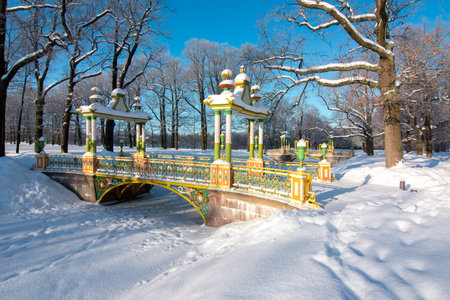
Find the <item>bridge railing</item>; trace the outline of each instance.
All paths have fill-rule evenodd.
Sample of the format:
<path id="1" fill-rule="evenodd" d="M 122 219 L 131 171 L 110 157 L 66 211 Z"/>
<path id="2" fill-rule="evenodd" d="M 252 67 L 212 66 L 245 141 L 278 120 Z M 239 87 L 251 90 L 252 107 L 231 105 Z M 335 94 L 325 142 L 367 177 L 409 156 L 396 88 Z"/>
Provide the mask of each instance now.
<path id="1" fill-rule="evenodd" d="M 107 175 L 115 175 L 127 177 L 132 177 L 136 176 L 136 167 L 135 169 L 133 158 L 129 157 L 119 157 L 101 156 L 97 156 L 97 168 L 96 173 Z"/>
<path id="2" fill-rule="evenodd" d="M 269 161 L 265 161 L 265 165 L 269 168 L 274 169 L 292 171 L 296 171 L 300 166 L 300 162 L 287 162 Z M 306 172 L 312 176 L 314 178 L 318 178 L 318 163 L 304 162 L 303 165 L 306 170 Z"/>
<path id="3" fill-rule="evenodd" d="M 291 176 L 292 172 L 285 170 L 280 170 L 265 168 L 251 168 L 244 166 L 237 166 L 233 166 L 234 182 L 232 186 L 239 189 L 258 192 L 265 194 L 283 197 L 291 198 Z"/>
<path id="4" fill-rule="evenodd" d="M 162 179 L 174 179 L 189 180 L 195 182 L 208 183 L 210 179 L 210 163 L 206 160 L 210 157 L 200 157 L 203 159 L 198 162 L 198 157 L 190 156 L 172 156 L 158 155 L 158 158 L 139 158 L 140 163 L 136 163 L 139 159 L 131 157 L 121 157 L 97 156 L 97 171 L 99 174 L 112 175 L 116 175 L 128 177 L 133 177 L 152 178 L 156 176 Z M 49 161 L 47 169 L 57 172 L 59 171 L 82 172 L 82 155 L 56 154 L 48 155 Z M 286 162 L 270 161 L 266 160 L 264 163 L 266 168 L 279 172 L 286 171 L 295 172 L 300 166 L 299 162 Z M 313 179 L 318 177 L 318 163 L 303 162 L 304 167 L 306 171 Z M 240 174 L 246 167 L 247 159 L 233 159 L 233 168 Z M 141 163 L 144 159 L 148 165 Z M 187 160 L 180 160 L 183 158 Z"/>
<path id="5" fill-rule="evenodd" d="M 210 180 L 210 164 L 192 161 L 178 161 L 174 160 L 166 161 L 148 159 L 141 162 L 139 171 L 143 174 L 147 174 L 154 179 L 183 181 L 209 184 Z"/>
<path id="6" fill-rule="evenodd" d="M 139 179 L 157 180 L 189 186 L 201 186 L 205 188 L 217 186 L 221 188 L 232 188 L 237 190 L 260 193 L 266 195 L 280 197 L 298 204 L 310 203 L 315 205 L 315 194 L 311 192 L 311 184 L 312 176 L 306 172 L 297 169 L 293 170 L 254 167 L 245 165 L 228 165 L 228 169 L 224 168 L 228 173 L 222 173 L 223 177 L 231 174 L 229 182 L 215 182 L 214 178 L 220 178 L 221 168 L 218 169 L 219 173 L 215 174 L 214 164 L 188 160 L 189 161 L 154 159 L 142 157 L 119 157 L 79 155 L 46 155 L 49 163 L 41 164 L 41 168 L 58 172 L 69 172 L 89 174 L 108 175 L 115 177 L 122 177 Z M 297 164 L 292 164 L 292 168 L 297 168 Z M 309 164 L 305 164 L 307 170 Z"/>
<path id="7" fill-rule="evenodd" d="M 144 179 L 175 180 L 182 182 L 182 181 L 198 183 L 204 183 L 208 184 L 210 180 L 210 164 L 192 161 L 165 160 L 157 159 L 122 157 L 115 157 L 97 156 L 97 169 L 96 173 L 106 175 L 111 175 L 127 177 L 138 177 Z"/>
<path id="8" fill-rule="evenodd" d="M 48 158 L 48 164 L 46 168 L 48 170 L 56 171 L 73 172 L 81 172 L 82 170 L 82 155 L 76 155 L 61 154 L 57 155 L 50 155 Z"/>
<path id="9" fill-rule="evenodd" d="M 295 172 L 300 166 L 300 162 L 285 162 L 273 161 L 265 160 L 264 163 L 265 167 L 269 169 L 281 170 Z M 312 176 L 312 178 L 318 178 L 318 163 L 310 162 L 304 162 L 303 164 L 304 168 L 308 174 Z M 247 163 L 247 159 L 232 159 L 233 168 L 238 167 L 245 167 Z"/>

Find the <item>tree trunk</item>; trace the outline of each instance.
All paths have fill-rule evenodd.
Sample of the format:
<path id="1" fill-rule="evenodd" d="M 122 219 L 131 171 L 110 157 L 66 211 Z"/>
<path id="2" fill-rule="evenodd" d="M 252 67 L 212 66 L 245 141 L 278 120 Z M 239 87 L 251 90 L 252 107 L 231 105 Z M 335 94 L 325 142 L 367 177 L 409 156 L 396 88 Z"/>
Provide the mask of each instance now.
<path id="1" fill-rule="evenodd" d="M 44 109 L 45 101 L 43 95 L 42 84 L 38 84 L 38 89 L 36 98 L 35 103 L 35 124 L 34 145 L 34 150 L 36 153 L 40 153 L 42 149 L 41 149 L 39 141 L 40 137 L 43 137 L 43 125 Z"/>
<path id="2" fill-rule="evenodd" d="M 175 149 L 178 150 L 179 146 L 179 138 L 178 134 L 179 122 L 178 105 L 178 100 L 176 100 L 176 105 L 175 112 L 176 110 L 175 116 L 176 120 L 175 125 Z"/>
<path id="3" fill-rule="evenodd" d="M 416 141 L 416 149 L 417 155 L 423 155 L 424 151 L 424 145 L 423 136 L 420 128 L 418 128 L 417 119 L 417 115 L 414 115 L 414 116 L 410 118 L 411 125 L 413 128 Z"/>
<path id="4" fill-rule="evenodd" d="M 405 151 L 406 153 L 410 153 L 412 151 L 413 147 L 413 142 L 410 137 L 412 136 L 411 131 L 407 131 L 406 133 L 407 137 L 406 137 L 407 139 L 405 143 Z"/>
<path id="5" fill-rule="evenodd" d="M 205 98 L 204 92 L 203 89 L 200 89 L 200 93 L 199 94 L 200 98 L 201 112 L 201 148 L 202 150 L 206 150 L 207 148 L 207 125 L 206 112 L 205 105 L 203 101 Z"/>
<path id="6" fill-rule="evenodd" d="M 75 122 L 75 130 L 77 138 L 77 144 L 78 146 L 82 146 L 82 136 L 80 122 L 79 117 L 79 113 L 75 114 L 76 121 Z"/>
<path id="7" fill-rule="evenodd" d="M 65 105 L 65 109 L 63 117 L 62 132 L 61 154 L 62 153 L 68 153 L 69 134 L 70 128 L 71 115 L 72 105 L 73 90 L 74 90 L 73 80 L 69 79 L 69 83 L 68 84 Z"/>
<path id="8" fill-rule="evenodd" d="M 161 124 L 160 129 L 160 138 L 161 146 L 163 149 L 167 149 L 167 132 L 166 127 L 165 108 L 165 92 L 164 92 L 161 98 L 160 105 L 160 120 Z"/>
<path id="9" fill-rule="evenodd" d="M 175 128 L 176 124 L 175 119 L 175 104 L 173 104 L 171 114 L 171 148 L 175 148 Z M 176 102 L 175 101 L 174 99 L 172 103 Z"/>
<path id="10" fill-rule="evenodd" d="M 16 153 L 19 153 L 19 148 L 21 140 L 21 127 L 23 110 L 25 95 L 27 83 L 28 73 L 26 72 L 24 77 L 24 81 L 21 98 L 21 104 L 20 104 L 18 120 L 17 127 L 17 131 L 16 149 Z"/>
<path id="11" fill-rule="evenodd" d="M 134 137 L 133 136 L 132 133 L 131 126 L 130 122 L 127 122 L 128 137 L 129 147 L 131 150 L 133 147 L 133 143 L 134 145 L 133 140 L 136 140 L 132 138 Z M 134 123 L 134 127 L 136 131 L 136 127 Z"/>
<path id="12" fill-rule="evenodd" d="M 6 29 L 7 17 L 6 11 L 7 5 L 7 0 L 0 0 L 0 81 L 0 143 L 0 157 L 5 156 L 5 145 L 6 123 L 6 111 L 7 91 L 9 83 L 4 80 L 2 80 L 3 76 L 6 72 L 7 68 L 7 62 L 5 56 L 5 43 L 7 31 Z"/>
<path id="13" fill-rule="evenodd" d="M 104 148 L 105 146 L 105 119 L 101 118 L 103 119 L 100 119 L 100 128 L 101 138 L 100 136 L 101 142 L 101 144 Z"/>
<path id="14" fill-rule="evenodd" d="M 431 125 L 431 121 L 430 110 L 427 108 L 426 107 L 425 114 L 424 123 L 424 127 L 425 147 L 426 157 L 431 158 L 432 156 L 432 142 Z"/>
<path id="15" fill-rule="evenodd" d="M 396 77 L 395 70 L 395 65 L 393 60 L 385 59 L 381 58 L 379 64 L 381 69 L 378 71 L 379 79 L 379 86 L 381 94 L 383 98 L 383 107 L 385 136 L 385 143 L 386 167 L 390 168 L 394 166 L 402 160 L 403 156 L 401 132 L 401 125 L 400 121 L 401 117 L 400 110 L 398 89 L 395 84 Z"/>
<path id="16" fill-rule="evenodd" d="M 55 145 L 57 139 L 55 130 L 56 126 L 56 115 L 54 114 L 53 113 L 52 118 L 51 130 L 52 138 L 52 145 Z"/>
<path id="17" fill-rule="evenodd" d="M 365 153 L 369 156 L 373 156 L 374 154 L 374 142 L 373 137 L 365 137 L 365 143 L 364 141 L 365 147 Z"/>
<path id="18" fill-rule="evenodd" d="M 104 141 L 104 149 L 108 151 L 113 152 L 114 150 L 114 130 L 115 124 L 114 120 L 112 120 L 108 119 L 106 122 L 105 134 Z"/>
<path id="19" fill-rule="evenodd" d="M 6 123 L 6 104 L 7 92 L 7 88 L 4 84 L 0 84 L 0 157 L 6 156 L 5 155 L 5 143 Z"/>

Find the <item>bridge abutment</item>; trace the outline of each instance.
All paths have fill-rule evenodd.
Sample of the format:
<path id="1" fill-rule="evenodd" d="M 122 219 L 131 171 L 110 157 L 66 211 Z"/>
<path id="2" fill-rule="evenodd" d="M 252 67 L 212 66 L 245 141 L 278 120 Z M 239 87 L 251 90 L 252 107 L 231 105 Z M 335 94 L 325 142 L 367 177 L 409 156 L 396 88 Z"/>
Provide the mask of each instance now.
<path id="1" fill-rule="evenodd" d="M 44 172 L 47 176 L 61 184 L 77 195 L 80 199 L 89 202 L 97 202 L 95 184 L 94 180 L 96 175 L 78 174 L 71 173 L 49 172 Z"/>
<path id="2" fill-rule="evenodd" d="M 282 202 L 264 197 L 263 195 L 259 196 L 252 194 L 243 192 L 220 190 L 222 189 L 209 189 L 209 205 L 208 214 L 206 220 L 206 225 L 212 227 L 217 227 L 234 222 L 241 221 L 247 221 L 258 218 L 270 216 L 280 209 L 284 210 L 287 209 L 298 209 L 298 207 L 292 205 L 287 202 Z"/>
<path id="3" fill-rule="evenodd" d="M 125 181 L 121 184 L 114 185 L 114 184 L 102 186 L 102 183 L 96 183 L 96 175 L 68 173 L 52 172 L 44 172 L 47 176 L 61 184 L 78 196 L 79 199 L 89 202 L 98 202 L 103 203 L 122 201 L 136 198 L 139 195 L 149 193 L 153 185 L 139 182 L 134 183 Z M 100 179 L 97 178 L 97 181 L 107 181 Z"/>

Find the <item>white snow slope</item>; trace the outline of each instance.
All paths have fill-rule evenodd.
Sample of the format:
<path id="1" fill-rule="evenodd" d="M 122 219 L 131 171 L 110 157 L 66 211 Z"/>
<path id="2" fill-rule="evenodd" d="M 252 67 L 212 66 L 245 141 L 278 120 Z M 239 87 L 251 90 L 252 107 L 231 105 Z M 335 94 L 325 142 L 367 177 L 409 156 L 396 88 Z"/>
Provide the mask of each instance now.
<path id="1" fill-rule="evenodd" d="M 281 211 L 271 217 L 244 223 L 236 223 L 218 228 L 209 228 L 201 224 L 202 220 L 188 203 L 166 190 L 156 187 L 146 197 L 116 205 L 104 206 L 82 202 L 71 193 L 39 172 L 30 170 L 33 159 L 31 151 L 18 155 L 13 154 L 13 145 L 8 145 L 8 156 L 0 159 L 0 299 L 441 299 L 450 299 L 450 153 L 437 153 L 431 159 L 406 153 L 404 162 L 389 170 L 384 168 L 384 157 L 381 151 L 371 158 L 361 154 L 333 168 L 339 181 L 330 184 L 314 183 L 313 187 L 323 211 Z M 398 189 L 399 179 L 405 179 L 407 191 Z"/>

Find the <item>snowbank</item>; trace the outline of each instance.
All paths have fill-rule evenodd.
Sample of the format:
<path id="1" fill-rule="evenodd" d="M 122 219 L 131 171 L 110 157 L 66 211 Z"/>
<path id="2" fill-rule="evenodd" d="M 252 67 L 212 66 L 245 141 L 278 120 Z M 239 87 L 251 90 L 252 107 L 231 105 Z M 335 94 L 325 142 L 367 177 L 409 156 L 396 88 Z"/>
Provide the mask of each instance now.
<path id="1" fill-rule="evenodd" d="M 58 210 L 65 207 L 69 204 L 73 204 L 79 202 L 78 198 L 72 193 L 64 188 L 59 184 L 53 181 L 45 175 L 38 172 L 33 172 L 13 159 L 6 157 L 0 157 L 0 173 L 2 177 L 0 184 L 1 197 L 0 198 L 0 214 L 42 214 L 52 210 Z"/>
<path id="2" fill-rule="evenodd" d="M 23 166 L 11 157 L 0 159 L 0 171 L 3 176 L 0 185 L 0 266 L 0 299 L 58 298 L 126 299 L 337 299 L 450 299 L 450 204 L 449 197 L 450 153 L 439 154 L 431 159 L 408 154 L 399 166 L 385 170 L 383 152 L 378 152 L 372 158 L 361 154 L 333 168 L 339 181 L 330 184 L 313 183 L 313 189 L 324 211 L 281 211 L 271 217 L 244 223 L 235 223 L 216 229 L 199 225 L 201 218 L 186 201 L 156 186 L 149 196 L 130 202 L 104 207 L 81 202 L 60 186 L 37 172 Z M 399 189 L 399 179 L 406 180 L 407 190 Z M 26 217 L 32 212 L 33 218 Z"/>

